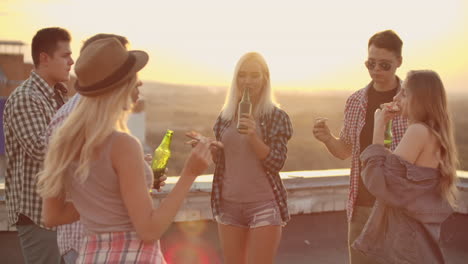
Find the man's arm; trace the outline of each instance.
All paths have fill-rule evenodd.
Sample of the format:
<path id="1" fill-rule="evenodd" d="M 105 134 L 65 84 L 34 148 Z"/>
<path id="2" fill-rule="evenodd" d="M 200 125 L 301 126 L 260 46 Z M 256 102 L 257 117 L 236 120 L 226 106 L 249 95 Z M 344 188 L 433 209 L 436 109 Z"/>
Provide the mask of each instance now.
<path id="1" fill-rule="evenodd" d="M 15 138 L 30 157 L 39 161 L 43 161 L 44 159 L 46 148 L 46 143 L 45 136 L 47 124 L 47 120 L 44 112 L 45 110 L 38 101 L 33 99 L 30 95 L 21 95 L 15 97 L 12 102 L 11 108 L 9 125 Z"/>
<path id="2" fill-rule="evenodd" d="M 330 153 L 334 156 L 342 160 L 344 160 L 348 158 L 352 155 L 352 145 L 345 142 L 341 139 L 339 138 L 335 138 L 332 134 L 328 141 L 324 142 L 325 145 Z"/>
<path id="3" fill-rule="evenodd" d="M 338 138 L 333 135 L 330 130 L 326 122 L 328 120 L 325 118 L 317 118 L 314 125 L 313 129 L 313 133 L 316 138 L 320 141 L 324 143 L 330 153 L 337 158 L 344 160 L 350 157 L 352 153 L 352 145 L 345 142 L 342 138 Z"/>

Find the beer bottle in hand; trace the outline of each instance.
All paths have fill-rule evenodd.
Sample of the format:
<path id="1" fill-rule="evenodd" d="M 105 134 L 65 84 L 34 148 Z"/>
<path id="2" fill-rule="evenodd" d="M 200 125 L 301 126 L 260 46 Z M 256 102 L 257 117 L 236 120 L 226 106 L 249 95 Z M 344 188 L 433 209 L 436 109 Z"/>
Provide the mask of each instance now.
<path id="1" fill-rule="evenodd" d="M 384 136 L 384 146 L 389 149 L 391 148 L 392 143 L 393 139 L 392 128 L 392 120 L 390 120 L 387 124 Z"/>
<path id="2" fill-rule="evenodd" d="M 248 114 L 250 115 L 252 111 L 252 105 L 250 99 L 249 89 L 245 87 L 241 101 L 239 102 L 238 109 L 238 119 L 237 130 L 243 129 L 247 128 L 244 126 L 239 124 L 239 121 L 242 116 L 242 114 Z"/>
<path id="3" fill-rule="evenodd" d="M 162 141 L 159 146 L 155 149 L 151 166 L 153 173 L 154 178 L 153 179 L 153 189 L 159 189 L 159 179 L 164 173 L 167 166 L 168 161 L 171 155 L 170 145 L 172 141 L 173 131 L 168 129 Z"/>

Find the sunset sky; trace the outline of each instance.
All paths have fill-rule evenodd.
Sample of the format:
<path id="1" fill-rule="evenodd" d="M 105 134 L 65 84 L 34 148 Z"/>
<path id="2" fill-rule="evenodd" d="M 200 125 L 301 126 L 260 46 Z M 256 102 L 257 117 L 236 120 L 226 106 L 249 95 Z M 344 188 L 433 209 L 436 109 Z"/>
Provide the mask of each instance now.
<path id="1" fill-rule="evenodd" d="M 355 90 L 364 86 L 369 80 L 364 64 L 367 54 L 367 41 L 375 32 L 387 29 L 394 29 L 404 41 L 403 53 L 404 62 L 398 73 L 403 78 L 410 69 L 433 69 L 440 73 L 449 91 L 463 91 L 468 81 L 468 0 L 403 0 L 381 1 L 376 0 L 330 1 L 286 1 L 262 0 L 210 1 L 206 0 L 184 1 L 134 0 L 130 1 L 76 0 L 0 0 L 0 40 L 19 40 L 29 44 L 36 31 L 42 27 L 59 26 L 68 29 L 73 37 L 74 59 L 78 56 L 79 47 L 84 39 L 101 32 L 121 34 L 128 37 L 134 49 L 142 49 L 150 53 L 150 63 L 140 74 L 143 80 L 192 85 L 225 86 L 230 84 L 237 59 L 245 52 L 258 51 L 264 55 L 270 67 L 274 86 L 280 89 L 310 91 Z M 30 60 L 30 46 L 25 48 L 26 60 Z"/>

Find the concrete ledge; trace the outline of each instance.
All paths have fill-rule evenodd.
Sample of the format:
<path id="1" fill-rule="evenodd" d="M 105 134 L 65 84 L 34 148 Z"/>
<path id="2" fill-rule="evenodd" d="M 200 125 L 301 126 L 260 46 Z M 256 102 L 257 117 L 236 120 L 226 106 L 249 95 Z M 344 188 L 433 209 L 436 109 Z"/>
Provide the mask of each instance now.
<path id="1" fill-rule="evenodd" d="M 288 172 L 282 172 L 281 177 L 288 192 L 288 206 L 292 215 L 328 212 L 335 212 L 345 210 L 348 196 L 349 176 L 349 169 L 337 169 L 333 170 L 298 171 Z M 212 220 L 212 214 L 210 204 L 210 196 L 212 179 L 212 175 L 202 175 L 197 178 L 176 217 L 174 222 L 181 222 L 203 220 Z M 460 192 L 460 200 L 459 205 L 456 211 L 463 214 L 468 214 L 468 171 L 457 171 L 460 179 L 458 185 Z M 4 186 L 0 183 L 0 231 L 13 231 L 16 229 L 8 225 L 7 211 L 4 198 Z M 167 180 L 163 192 L 152 192 L 154 204 L 158 205 L 172 189 L 178 180 L 178 177 L 171 177 Z"/>
<path id="2" fill-rule="evenodd" d="M 336 170 L 304 171 L 285 172 L 280 173 L 288 193 L 288 204 L 291 214 L 305 214 L 317 212 L 341 211 L 345 209 L 349 183 L 349 169 L 340 169 Z M 180 222 L 202 220 L 213 220 L 210 203 L 210 195 L 211 191 L 212 175 L 203 175 L 198 177 L 192 188 L 181 209 L 175 218 L 175 222 Z M 163 192 L 157 193 L 153 193 L 153 200 L 155 205 L 161 202 L 164 197 L 171 191 L 178 179 L 170 177 L 167 181 Z"/>

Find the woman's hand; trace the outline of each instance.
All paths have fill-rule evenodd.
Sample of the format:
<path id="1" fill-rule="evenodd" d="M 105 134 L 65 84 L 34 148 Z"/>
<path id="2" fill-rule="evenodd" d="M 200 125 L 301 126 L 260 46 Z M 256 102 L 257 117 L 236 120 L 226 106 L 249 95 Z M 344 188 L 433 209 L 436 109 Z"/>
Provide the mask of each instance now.
<path id="1" fill-rule="evenodd" d="M 381 109 L 376 109 L 376 110 L 374 114 L 374 127 L 380 127 L 385 126 L 386 122 L 385 121 L 385 115 L 384 111 L 386 111 Z"/>
<path id="2" fill-rule="evenodd" d="M 209 142 L 209 147 L 211 154 L 213 162 L 215 162 L 219 150 L 224 148 L 224 145 L 219 141 L 214 140 L 216 139 L 206 137 L 195 131 L 191 131 L 184 134 L 188 137 L 192 139 L 184 143 L 186 144 L 190 144 L 192 147 L 196 147 L 198 143 L 202 140 Z"/>
<path id="3" fill-rule="evenodd" d="M 374 120 L 375 124 L 381 125 L 383 124 L 385 125 L 397 115 L 400 114 L 400 108 L 397 103 L 393 102 L 388 102 L 390 103 L 385 103 L 380 105 L 380 109 L 377 109 L 374 114 Z"/>
<path id="4" fill-rule="evenodd" d="M 168 171 L 168 168 L 166 168 L 163 175 L 157 179 L 154 179 L 153 186 L 158 186 L 160 187 L 156 190 L 159 192 L 163 191 L 162 190 L 162 187 L 165 186 L 165 181 L 167 180 L 167 176 L 166 175 Z M 151 168 L 152 156 L 151 154 L 150 154 L 145 154 L 144 159 Z"/>
<path id="5" fill-rule="evenodd" d="M 384 135 L 387 123 L 395 117 L 398 113 L 389 111 L 387 107 L 383 107 L 383 109 L 377 109 L 374 114 L 374 123 L 373 140 L 373 144 L 383 144 L 384 142 Z"/>
<path id="6" fill-rule="evenodd" d="M 257 127 L 256 122 L 253 117 L 252 115 L 246 114 L 242 114 L 242 115 L 239 120 L 239 125 L 243 126 L 243 128 L 239 129 L 239 133 L 244 134 L 245 134 L 250 137 L 256 137 L 257 135 Z"/>
<path id="7" fill-rule="evenodd" d="M 192 176 L 195 177 L 200 175 L 207 169 L 211 162 L 211 158 L 210 143 L 205 140 L 200 140 L 192 150 L 189 156 L 186 160 L 182 175 Z"/>
<path id="8" fill-rule="evenodd" d="M 382 109 L 377 109 L 374 114 L 374 127 L 385 127 L 387 123 L 395 117 L 395 116 L 399 113 L 390 111 L 385 107 Z"/>

